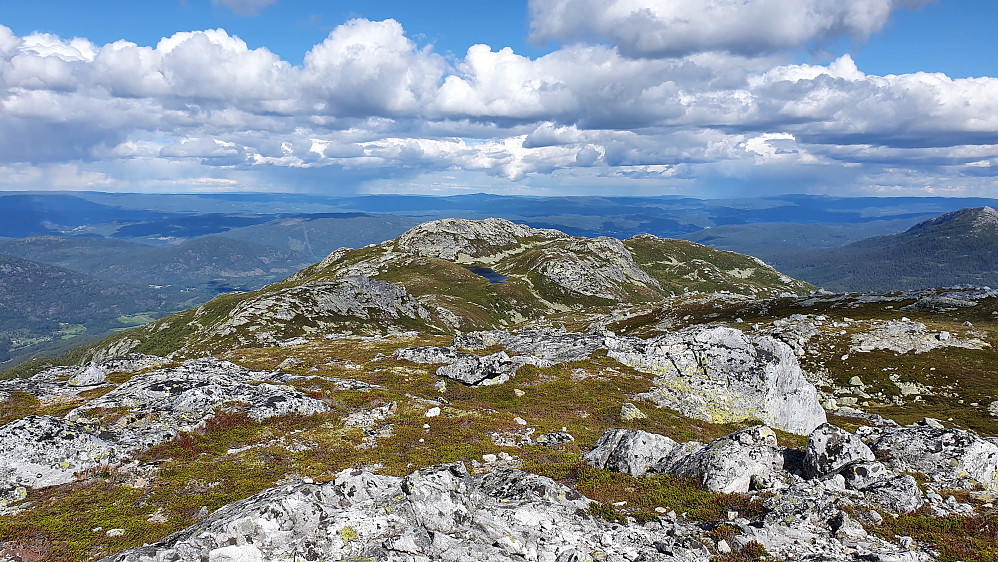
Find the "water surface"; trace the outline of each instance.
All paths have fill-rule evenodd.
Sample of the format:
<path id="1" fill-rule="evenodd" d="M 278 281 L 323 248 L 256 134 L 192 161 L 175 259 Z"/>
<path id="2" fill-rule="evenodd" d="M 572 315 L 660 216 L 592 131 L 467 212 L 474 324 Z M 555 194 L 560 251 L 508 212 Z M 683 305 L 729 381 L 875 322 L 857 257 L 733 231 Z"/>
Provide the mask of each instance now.
<path id="1" fill-rule="evenodd" d="M 488 267 L 467 267 L 468 270 L 475 274 L 486 278 L 490 284 L 500 284 L 505 283 L 508 279 L 508 277 L 501 274 Z"/>

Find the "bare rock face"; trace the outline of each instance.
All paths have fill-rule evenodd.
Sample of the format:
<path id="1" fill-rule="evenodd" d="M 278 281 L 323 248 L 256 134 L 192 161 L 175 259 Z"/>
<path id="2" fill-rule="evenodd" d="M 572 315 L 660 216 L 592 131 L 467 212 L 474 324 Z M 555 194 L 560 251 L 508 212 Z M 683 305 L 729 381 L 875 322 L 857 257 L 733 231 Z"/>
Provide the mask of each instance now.
<path id="1" fill-rule="evenodd" d="M 818 427 L 809 435 L 803 462 L 803 470 L 805 478 L 812 478 L 825 475 L 839 470 L 848 464 L 859 461 L 875 461 L 874 453 L 858 437 L 842 429 L 826 423 Z"/>
<path id="2" fill-rule="evenodd" d="M 711 490 L 724 493 L 747 492 L 753 479 L 769 480 L 776 473 L 782 470 L 784 465 L 783 451 L 777 447 L 777 439 L 773 430 L 765 426 L 756 426 L 740 430 L 711 442 L 705 447 L 681 459 L 667 471 L 672 474 L 696 478 Z"/>
<path id="3" fill-rule="evenodd" d="M 383 330 L 389 330 L 399 320 L 429 321 L 431 313 L 400 286 L 358 275 L 339 278 L 335 280 L 309 283 L 276 291 L 239 303 L 224 321 L 214 326 L 203 338 L 208 340 L 235 335 L 244 339 L 246 343 L 274 343 L 289 337 L 311 333 L 320 334 L 334 327 L 346 318 L 356 321 L 373 321 L 384 326 Z"/>
<path id="4" fill-rule="evenodd" d="M 610 525 L 586 514 L 589 499 L 549 479 L 507 468 L 483 475 L 470 475 L 461 463 L 425 468 L 402 479 L 349 470 L 339 473 L 334 481 L 324 484 L 292 484 L 274 488 L 218 510 L 203 521 L 156 544 L 119 553 L 104 560 L 120 562 L 147 562 L 171 560 L 259 560 L 278 561 L 309 560 L 434 560 L 462 562 L 532 560 L 559 561 L 586 560 L 591 552 L 599 551 L 607 560 L 664 559 L 654 545 L 665 534 L 635 525 L 610 531 Z M 688 560 L 689 552 L 678 548 L 675 555 Z"/>
<path id="5" fill-rule="evenodd" d="M 547 282 L 576 297 L 593 297 L 606 300 L 622 302 L 629 300 L 628 286 L 634 284 L 654 289 L 661 289 L 660 285 L 644 271 L 636 265 L 631 254 L 619 240 L 606 237 L 590 239 L 576 239 L 565 248 L 546 250 L 537 271 Z"/>
<path id="6" fill-rule="evenodd" d="M 202 423 L 227 402 L 245 402 L 247 414 L 257 420 L 290 413 L 306 415 L 327 411 L 326 405 L 288 386 L 260 383 L 276 373 L 265 371 L 253 371 L 228 362 L 211 359 L 190 360 L 179 367 L 157 370 L 133 376 L 130 380 L 103 396 L 91 401 L 67 414 L 68 420 L 89 421 L 103 411 L 125 408 L 132 411 L 116 422 L 123 429 L 127 428 L 142 436 L 141 440 L 149 444 L 168 438 L 178 431 L 189 431 Z"/>
<path id="7" fill-rule="evenodd" d="M 938 482 L 952 488 L 973 488 L 979 485 L 992 490 L 998 490 L 998 445 L 973 433 L 953 428 L 942 428 L 925 425 L 913 425 L 899 428 L 886 428 L 872 446 L 873 451 L 883 451 L 887 453 L 889 466 L 897 472 L 922 472 Z"/>
<path id="8" fill-rule="evenodd" d="M 583 456 L 583 460 L 591 466 L 628 474 L 632 476 L 642 476 L 652 467 L 662 463 L 679 444 L 665 436 L 638 430 L 620 429 L 607 429 L 597 442 L 592 451 Z"/>
<path id="9" fill-rule="evenodd" d="M 550 239 L 568 236 L 558 231 L 547 229 L 536 229 L 513 223 L 504 219 L 491 218 L 480 221 L 460 219 L 443 219 L 424 223 L 406 232 L 397 240 L 397 251 L 429 258 L 437 258 L 463 263 L 486 261 L 500 257 L 507 252 L 519 249 L 521 239 L 532 238 Z"/>
<path id="10" fill-rule="evenodd" d="M 629 338 L 608 338 L 609 356 L 627 365 L 656 374 L 655 387 L 643 396 L 662 406 L 671 408 L 687 416 L 716 423 L 750 420 L 758 420 L 772 427 L 797 434 L 807 434 L 826 421 L 815 387 L 805 379 L 792 349 L 785 344 L 767 336 L 750 336 L 732 328 L 698 326 L 645 341 Z"/>
<path id="11" fill-rule="evenodd" d="M 133 448 L 120 444 L 118 435 L 90 425 L 77 423 L 49 416 L 28 416 L 0 427 L 0 492 L 23 486 L 38 488 L 74 482 L 76 473 L 103 465 L 116 464 Z"/>
<path id="12" fill-rule="evenodd" d="M 458 381 L 471 386 L 485 386 L 503 384 L 514 376 L 519 367 L 525 364 L 539 364 L 539 360 L 531 356 L 519 356 L 511 357 L 504 351 L 483 356 L 461 352 L 452 347 L 427 346 L 415 348 L 406 348 L 396 351 L 394 356 L 399 359 L 428 364 L 444 363 L 435 373 L 439 376 Z"/>

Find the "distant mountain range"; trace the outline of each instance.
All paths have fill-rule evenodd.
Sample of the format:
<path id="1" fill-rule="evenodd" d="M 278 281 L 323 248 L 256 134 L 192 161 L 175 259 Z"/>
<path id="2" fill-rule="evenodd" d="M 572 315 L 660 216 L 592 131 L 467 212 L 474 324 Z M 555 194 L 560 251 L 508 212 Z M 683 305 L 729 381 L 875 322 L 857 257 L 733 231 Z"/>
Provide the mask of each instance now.
<path id="1" fill-rule="evenodd" d="M 901 233 L 871 238 L 836 248 L 807 250 L 783 255 L 770 263 L 785 273 L 834 291 L 868 291 L 883 292 L 920 289 L 965 284 L 998 287 L 998 210 L 985 206 L 952 212 L 917 224 Z"/>

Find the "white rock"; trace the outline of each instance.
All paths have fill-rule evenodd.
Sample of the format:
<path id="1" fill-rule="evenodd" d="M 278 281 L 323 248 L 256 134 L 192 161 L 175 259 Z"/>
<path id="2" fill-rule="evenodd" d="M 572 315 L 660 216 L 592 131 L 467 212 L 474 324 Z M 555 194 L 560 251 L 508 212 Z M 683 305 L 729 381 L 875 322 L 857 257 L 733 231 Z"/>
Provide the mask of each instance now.
<path id="1" fill-rule="evenodd" d="M 787 345 L 768 336 L 747 335 L 733 328 L 699 326 L 676 332 L 671 332 L 645 342 L 626 338 L 608 338 L 609 356 L 627 365 L 656 374 L 654 389 L 642 396 L 661 406 L 668 407 L 688 416 L 716 423 L 757 420 L 773 427 L 797 434 L 807 434 L 827 420 L 815 387 L 805 379 L 792 349 Z"/>
<path id="2" fill-rule="evenodd" d="M 424 417 L 430 418 L 437 417 L 441 415 L 441 408 L 438 406 L 429 409 L 424 413 Z"/>

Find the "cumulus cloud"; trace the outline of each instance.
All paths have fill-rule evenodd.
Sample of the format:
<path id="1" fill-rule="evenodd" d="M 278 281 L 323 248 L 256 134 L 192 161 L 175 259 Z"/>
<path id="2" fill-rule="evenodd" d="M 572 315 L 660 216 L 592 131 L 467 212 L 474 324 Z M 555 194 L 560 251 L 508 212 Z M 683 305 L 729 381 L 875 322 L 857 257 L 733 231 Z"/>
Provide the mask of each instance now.
<path id="1" fill-rule="evenodd" d="M 779 55 L 749 55 L 715 51 L 656 58 L 632 58 L 614 46 L 572 44 L 538 58 L 476 44 L 462 57 L 446 58 L 410 39 L 398 22 L 357 19 L 337 27 L 295 66 L 265 48 L 250 49 L 243 40 L 220 29 L 176 33 L 149 47 L 123 41 L 98 46 L 84 39 L 35 34 L 20 37 L 0 25 L 0 167 L 0 185 L 61 184 L 75 173 L 82 185 L 176 190 L 186 180 L 202 189 L 273 189 L 291 184 L 318 189 L 331 183 L 370 182 L 387 177 L 412 186 L 421 178 L 455 177 L 518 191 L 535 184 L 609 186 L 630 182 L 656 190 L 687 189 L 699 182 L 756 182 L 818 190 L 845 183 L 891 190 L 965 185 L 965 189 L 993 190 L 998 172 L 998 78 L 955 79 L 931 73 L 878 76 L 864 73 L 847 54 L 825 64 L 789 64 Z"/>
<path id="2" fill-rule="evenodd" d="M 755 54 L 800 47 L 812 41 L 825 41 L 842 36 L 865 38 L 878 31 L 886 24 L 891 13 L 900 7 L 919 8 L 931 0 L 686 0 L 530 0 L 531 38 L 539 42 L 554 40 L 564 42 L 603 40 L 618 46 L 623 54 L 634 57 L 661 57 L 680 56 L 701 51 L 720 50 L 734 53 Z"/>

